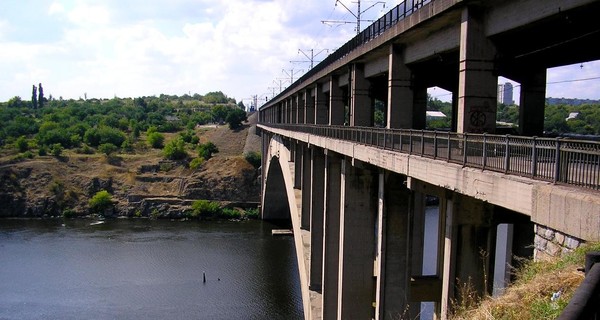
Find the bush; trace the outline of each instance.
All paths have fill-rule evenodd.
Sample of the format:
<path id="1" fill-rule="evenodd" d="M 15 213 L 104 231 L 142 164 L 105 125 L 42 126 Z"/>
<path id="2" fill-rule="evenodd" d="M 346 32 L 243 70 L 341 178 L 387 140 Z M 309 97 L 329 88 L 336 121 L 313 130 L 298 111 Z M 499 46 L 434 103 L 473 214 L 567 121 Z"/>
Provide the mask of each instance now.
<path id="1" fill-rule="evenodd" d="M 46 156 L 48 154 L 48 150 L 46 146 L 43 145 L 39 147 L 38 151 L 38 155 L 41 156 Z"/>
<path id="2" fill-rule="evenodd" d="M 204 162 L 205 161 L 204 158 L 200 157 L 199 158 L 195 158 L 191 161 L 189 165 L 190 169 L 195 170 L 201 166 Z"/>
<path id="3" fill-rule="evenodd" d="M 248 162 L 256 168 L 259 168 L 261 165 L 261 154 L 257 152 L 253 152 L 253 151 L 245 154 L 244 156 L 247 162 Z"/>
<path id="4" fill-rule="evenodd" d="M 192 205 L 192 217 L 210 217 L 219 215 L 221 211 L 220 203 L 207 200 L 195 200 Z"/>
<path id="5" fill-rule="evenodd" d="M 235 209 L 225 208 L 221 210 L 220 217 L 231 219 L 237 219 L 241 218 L 241 212 Z"/>
<path id="6" fill-rule="evenodd" d="M 59 143 L 57 143 L 52 145 L 50 151 L 53 156 L 57 157 L 61 156 L 63 150 L 64 150 L 63 146 Z"/>
<path id="7" fill-rule="evenodd" d="M 112 198 L 111 194 L 106 191 L 107 190 L 102 190 L 98 192 L 89 200 L 89 206 L 91 211 L 97 213 L 101 213 L 112 206 L 113 205 Z"/>
<path id="8" fill-rule="evenodd" d="M 21 136 L 15 140 L 15 145 L 18 150 L 22 153 L 27 151 L 29 147 L 28 144 L 28 142 L 25 136 Z"/>
<path id="9" fill-rule="evenodd" d="M 235 109 L 230 110 L 227 115 L 225 119 L 225 121 L 229 124 L 229 128 L 232 129 L 236 129 L 241 127 L 243 122 L 247 121 L 247 115 L 245 111 L 238 108 L 233 108 Z"/>
<path id="10" fill-rule="evenodd" d="M 176 138 L 176 139 L 172 140 L 164 147 L 163 152 L 164 157 L 171 160 L 179 160 L 187 158 L 187 153 L 185 150 L 185 144 L 184 140 L 180 137 Z"/>
<path id="11" fill-rule="evenodd" d="M 204 144 L 200 144 L 198 147 L 198 155 L 206 160 L 210 159 L 214 153 L 218 153 L 219 152 L 217 147 L 212 142 L 208 142 Z"/>
<path id="12" fill-rule="evenodd" d="M 156 132 L 152 132 L 148 134 L 147 139 L 148 144 L 153 148 L 159 149 L 163 148 L 164 139 L 164 135 L 160 133 Z"/>
<path id="13" fill-rule="evenodd" d="M 74 210 L 70 209 L 65 209 L 62 213 L 63 218 L 69 219 L 74 217 L 76 216 L 76 212 Z"/>
<path id="14" fill-rule="evenodd" d="M 260 212 L 259 212 L 258 208 L 252 208 L 254 209 L 250 209 L 246 210 L 245 215 L 246 218 L 253 219 L 258 219 L 259 217 Z"/>
<path id="15" fill-rule="evenodd" d="M 98 147 L 98 151 L 105 154 L 106 156 L 110 156 L 110 155 L 118 150 L 118 147 L 111 143 L 104 143 L 106 144 L 102 144 Z"/>

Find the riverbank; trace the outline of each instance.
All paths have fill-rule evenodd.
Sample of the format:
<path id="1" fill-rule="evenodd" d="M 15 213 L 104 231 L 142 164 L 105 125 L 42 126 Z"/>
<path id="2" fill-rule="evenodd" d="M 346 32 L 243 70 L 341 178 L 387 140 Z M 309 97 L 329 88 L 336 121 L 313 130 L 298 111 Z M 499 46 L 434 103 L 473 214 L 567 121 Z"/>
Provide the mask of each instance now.
<path id="1" fill-rule="evenodd" d="M 194 131 L 201 143 L 213 142 L 220 151 L 195 169 L 190 168 L 190 161 L 194 156 L 189 151 L 189 157 L 184 160 L 176 161 L 165 160 L 161 150 L 149 148 L 142 143 L 136 146 L 134 152 L 107 156 L 103 154 L 81 154 L 67 149 L 60 157 L 40 156 L 15 160 L 15 155 L 4 154 L 0 158 L 0 217 L 24 217 L 85 216 L 91 214 L 90 199 L 103 189 L 110 194 L 110 205 L 102 210 L 101 215 L 112 217 L 146 217 L 176 219 L 185 218 L 193 211 L 192 204 L 197 200 L 207 200 L 216 202 L 223 208 L 233 209 L 258 206 L 260 187 L 258 179 L 259 171 L 244 158 L 243 150 L 260 150 L 259 144 L 248 145 L 248 132 L 256 124 L 250 116 L 250 122 L 240 130 L 234 131 L 224 126 L 212 128 L 198 128 Z M 175 138 L 177 134 L 166 134 L 166 141 Z"/>

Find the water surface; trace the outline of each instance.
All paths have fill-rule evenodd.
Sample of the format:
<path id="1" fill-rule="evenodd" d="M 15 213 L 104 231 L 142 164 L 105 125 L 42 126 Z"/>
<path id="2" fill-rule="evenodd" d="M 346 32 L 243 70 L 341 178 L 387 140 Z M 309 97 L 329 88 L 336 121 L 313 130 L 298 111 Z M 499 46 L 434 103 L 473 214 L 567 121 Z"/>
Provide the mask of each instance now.
<path id="1" fill-rule="evenodd" d="M 302 319 L 302 305 L 296 260 L 292 237 L 271 237 L 273 225 L 259 221 L 235 222 L 185 222 L 138 220 L 111 220 L 99 225 L 90 225 L 90 220 L 0 220 L 0 319 Z"/>

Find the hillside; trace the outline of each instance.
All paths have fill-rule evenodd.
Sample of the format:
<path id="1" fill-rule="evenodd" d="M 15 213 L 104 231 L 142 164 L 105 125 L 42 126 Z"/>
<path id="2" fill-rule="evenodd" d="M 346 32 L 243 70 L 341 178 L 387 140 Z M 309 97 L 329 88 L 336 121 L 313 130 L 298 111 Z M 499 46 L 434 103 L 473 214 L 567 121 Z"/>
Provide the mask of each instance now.
<path id="1" fill-rule="evenodd" d="M 14 160 L 14 156 L 5 154 L 0 159 L 0 213 L 0 217 L 15 216 L 37 217 L 44 216 L 59 216 L 66 210 L 72 210 L 78 215 L 87 215 L 89 199 L 99 190 L 108 190 L 115 204 L 107 215 L 180 217 L 189 208 L 193 200 L 202 199 L 219 201 L 225 205 L 233 203 L 239 205 L 258 202 L 260 186 L 257 180 L 258 172 L 243 156 L 244 150 L 255 151 L 261 150 L 255 139 L 248 138 L 248 132 L 256 124 L 254 114 L 241 129 L 234 131 L 225 126 L 199 126 L 194 131 L 201 143 L 211 141 L 220 151 L 194 171 L 189 168 L 189 160 L 197 156 L 192 148 L 187 149 L 188 159 L 179 161 L 166 161 L 160 149 L 146 148 L 141 142 L 134 153 L 119 153 L 109 157 L 103 154 L 79 154 L 72 150 L 65 150 L 60 157 L 48 156 L 37 156 L 32 159 Z M 165 134 L 165 142 L 175 138 L 177 134 Z"/>

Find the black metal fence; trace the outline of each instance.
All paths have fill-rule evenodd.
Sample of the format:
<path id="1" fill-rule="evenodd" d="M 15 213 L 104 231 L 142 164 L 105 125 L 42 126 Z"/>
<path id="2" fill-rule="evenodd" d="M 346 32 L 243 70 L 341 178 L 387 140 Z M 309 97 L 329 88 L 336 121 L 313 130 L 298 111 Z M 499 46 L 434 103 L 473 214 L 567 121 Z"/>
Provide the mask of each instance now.
<path id="1" fill-rule="evenodd" d="M 479 134 L 403 129 L 390 129 L 363 127 L 279 124 L 261 124 L 266 126 L 348 141 L 394 151 L 416 155 L 482 169 L 572 185 L 593 189 L 600 190 L 600 142 L 583 141 L 560 138 L 543 138 L 502 135 Z"/>
<path id="2" fill-rule="evenodd" d="M 301 83 L 324 69 L 329 65 L 347 55 L 357 48 L 377 37 L 400 21 L 411 15 L 426 4 L 436 0 L 405 0 L 397 6 L 392 9 L 353 38 L 351 39 L 298 79 L 295 83 Z M 273 100 L 281 96 L 294 89 L 294 84 L 292 84 L 277 96 Z"/>

